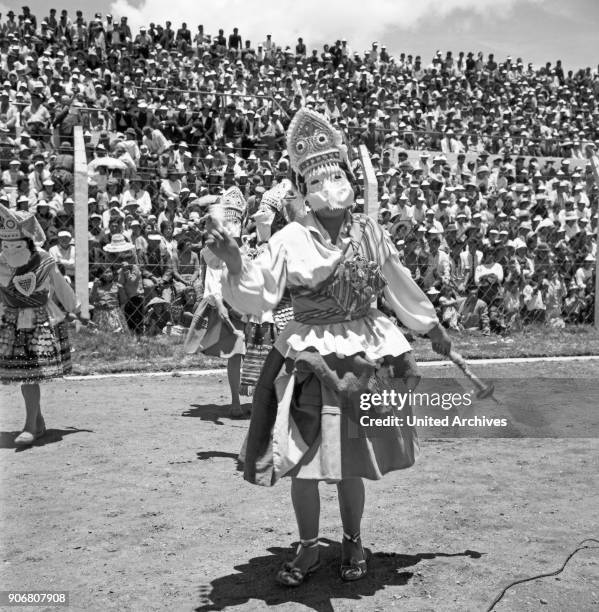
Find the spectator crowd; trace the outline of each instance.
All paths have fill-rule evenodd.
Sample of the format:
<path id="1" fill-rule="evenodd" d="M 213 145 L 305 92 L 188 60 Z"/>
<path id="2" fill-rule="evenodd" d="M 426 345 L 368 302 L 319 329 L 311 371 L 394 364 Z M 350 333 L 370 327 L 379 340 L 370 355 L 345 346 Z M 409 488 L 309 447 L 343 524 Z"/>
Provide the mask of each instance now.
<path id="1" fill-rule="evenodd" d="M 447 328 L 505 334 L 531 323 L 555 326 L 593 322 L 599 191 L 588 156 L 599 139 L 599 66 L 566 71 L 559 60 L 541 67 L 479 53 L 436 53 L 430 62 L 405 53 L 394 57 L 376 41 L 366 52 L 354 52 L 343 38 L 311 52 L 300 37 L 293 46 L 279 45 L 270 34 L 259 45 L 243 39 L 237 28 L 208 35 L 200 24 L 196 30 L 152 23 L 133 32 L 126 17 L 72 15 L 52 9 L 41 18 L 25 7 L 18 17 L 11 9 L 0 21 L 0 201 L 11 208 L 34 211 L 47 235 L 46 247 L 69 279 L 74 280 L 74 127 L 82 126 L 88 173 L 90 296 L 95 324 L 118 333 L 155 334 L 184 326 L 203 293 L 202 220 L 211 197 L 236 184 L 248 201 L 245 240 L 255 240 L 252 218 L 265 192 L 290 174 L 284 134 L 294 113 L 304 104 L 322 113 L 346 135 L 359 209 L 364 203 L 364 172 L 356 150 L 363 143 L 369 151 L 378 184 L 379 220 L 393 238 L 404 264 L 431 298 Z"/>

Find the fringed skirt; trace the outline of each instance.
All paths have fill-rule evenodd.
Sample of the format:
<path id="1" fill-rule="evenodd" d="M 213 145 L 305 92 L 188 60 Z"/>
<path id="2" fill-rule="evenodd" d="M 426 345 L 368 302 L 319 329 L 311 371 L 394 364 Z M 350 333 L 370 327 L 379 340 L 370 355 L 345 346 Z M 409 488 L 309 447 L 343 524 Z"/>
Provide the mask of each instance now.
<path id="1" fill-rule="evenodd" d="M 266 322 L 264 323 L 246 323 L 245 333 L 246 345 L 246 351 L 241 372 L 240 394 L 249 396 L 253 395 L 254 389 L 267 356 L 273 346 L 276 339 L 276 333 L 274 324 Z"/>
<path id="2" fill-rule="evenodd" d="M 45 306 L 35 309 L 34 322 L 34 327 L 26 329 L 17 329 L 18 310 L 8 308 L 0 321 L 0 379 L 4 384 L 13 383 L 37 383 L 61 377 L 70 373 L 72 369 L 71 360 L 71 349 L 69 340 L 67 323 L 63 322 L 51 326 Z"/>
<path id="3" fill-rule="evenodd" d="M 314 366 L 310 372 L 296 370 L 299 361 L 284 358 L 275 348 L 268 356 L 254 393 L 251 422 L 240 458 L 244 465 L 244 478 L 255 485 L 272 486 L 283 476 L 334 482 L 348 478 L 361 477 L 376 480 L 391 471 L 408 468 L 413 465 L 418 454 L 418 441 L 415 428 L 407 424 L 412 409 L 406 405 L 401 412 L 390 410 L 383 413 L 371 405 L 366 411 L 359 400 L 363 393 L 379 392 L 383 389 L 404 393 L 408 390 L 407 381 L 418 379 L 417 367 L 411 352 L 384 358 L 383 365 L 393 367 L 394 376 L 381 381 L 377 370 L 372 377 L 365 368 L 359 374 L 361 356 L 342 357 L 311 355 Z M 352 388 L 341 392 L 334 388 L 338 381 L 343 385 L 348 382 Z M 389 418 L 386 422 L 374 420 L 394 416 L 401 417 L 399 422 Z"/>

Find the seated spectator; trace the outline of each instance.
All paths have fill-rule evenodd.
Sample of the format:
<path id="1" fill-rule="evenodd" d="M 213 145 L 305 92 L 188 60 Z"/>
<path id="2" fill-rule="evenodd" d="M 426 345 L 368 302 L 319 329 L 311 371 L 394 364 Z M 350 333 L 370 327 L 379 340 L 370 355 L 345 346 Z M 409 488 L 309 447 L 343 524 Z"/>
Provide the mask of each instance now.
<path id="1" fill-rule="evenodd" d="M 583 322 L 583 315 L 585 307 L 584 290 L 577 286 L 574 280 L 568 286 L 566 297 L 564 301 L 563 312 L 564 319 L 566 323 L 575 324 L 579 324 Z"/>
<path id="2" fill-rule="evenodd" d="M 162 235 L 150 233 L 147 236 L 148 247 L 145 259 L 140 261 L 141 265 L 143 279 L 142 283 L 144 290 L 145 300 L 148 302 L 155 297 L 160 297 L 170 303 L 172 300 L 172 290 L 173 270 L 171 258 L 166 250 L 161 248 L 162 239 Z"/>
<path id="3" fill-rule="evenodd" d="M 192 242 L 189 238 L 185 237 L 178 241 L 177 249 L 172 258 L 172 262 L 173 284 L 176 296 L 182 293 L 186 288 L 190 288 L 194 290 L 197 297 L 203 295 L 203 284 L 200 275 L 200 264 L 198 255 L 191 249 Z"/>
<path id="4" fill-rule="evenodd" d="M 551 266 L 548 272 L 548 277 L 547 281 L 545 298 L 546 304 L 546 315 L 548 324 L 552 327 L 557 328 L 564 328 L 565 323 L 562 316 L 565 296 L 566 298 L 566 286 L 558 270 L 555 266 Z"/>
<path id="5" fill-rule="evenodd" d="M 524 323 L 544 323 L 546 320 L 546 306 L 543 295 L 545 287 L 542 279 L 534 273 L 531 278 L 526 281 L 522 291 L 524 308 L 523 317 Z"/>
<path id="6" fill-rule="evenodd" d="M 585 288 L 588 281 L 594 276 L 595 270 L 595 257 L 589 253 L 584 259 L 583 265 L 578 268 L 575 273 L 575 279 L 576 285 L 580 288 Z"/>
<path id="7" fill-rule="evenodd" d="M 164 333 L 172 324 L 169 302 L 159 297 L 154 297 L 148 302 L 144 318 L 144 333 L 149 336 L 153 336 Z"/>
<path id="8" fill-rule="evenodd" d="M 423 281 L 424 287 L 428 289 L 438 280 L 445 284 L 450 282 L 451 276 L 451 267 L 449 257 L 447 253 L 440 250 L 441 242 L 441 235 L 438 231 L 433 229 L 427 233 L 430 235 L 429 244 L 430 251 L 428 257 Z"/>
<path id="9" fill-rule="evenodd" d="M 439 302 L 440 314 L 439 318 L 443 326 L 449 329 L 458 331 L 460 328 L 460 316 L 457 308 L 458 304 L 458 298 L 454 289 L 449 285 L 442 285 L 438 302 Z"/>
<path id="10" fill-rule="evenodd" d="M 68 276 L 72 283 L 74 283 L 75 275 L 75 247 L 72 243 L 72 234 L 66 230 L 60 230 L 57 235 L 58 242 L 49 248 L 48 252 L 55 260 L 55 261 L 63 266 L 65 271 L 65 275 Z"/>
<path id="11" fill-rule="evenodd" d="M 478 288 L 475 283 L 470 283 L 467 288 L 467 296 L 457 299 L 458 320 L 461 329 L 470 330 L 480 330 L 485 335 L 490 335 L 490 330 L 487 304 L 478 297 Z"/>
<path id="12" fill-rule="evenodd" d="M 510 270 L 505 280 L 503 291 L 503 311 L 505 318 L 505 326 L 507 332 L 514 331 L 521 331 L 522 327 L 522 319 L 521 314 L 523 305 L 522 300 L 522 295 L 523 281 L 519 272 Z"/>

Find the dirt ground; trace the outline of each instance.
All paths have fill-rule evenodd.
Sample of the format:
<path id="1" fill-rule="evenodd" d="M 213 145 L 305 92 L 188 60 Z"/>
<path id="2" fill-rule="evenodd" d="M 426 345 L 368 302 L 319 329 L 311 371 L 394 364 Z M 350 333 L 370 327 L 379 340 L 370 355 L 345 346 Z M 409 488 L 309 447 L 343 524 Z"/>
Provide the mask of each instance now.
<path id="1" fill-rule="evenodd" d="M 154 611 L 261 610 L 370 611 L 396 609 L 408 612 L 484 611 L 509 581 L 557 569 L 581 539 L 599 536 L 599 469 L 598 362 L 477 367 L 477 372 L 495 381 L 500 407 L 483 401 L 489 415 L 505 414 L 510 423 L 506 431 L 487 430 L 487 438 L 449 438 L 446 431 L 421 430 L 421 454 L 415 467 L 367 484 L 367 501 L 362 537 L 371 554 L 368 577 L 358 583 L 344 584 L 337 578 L 340 530 L 334 486 L 321 485 L 322 507 L 321 527 L 323 568 L 297 590 L 277 586 L 272 578 L 283 560 L 291 557 L 296 535 L 287 479 L 270 489 L 248 485 L 236 469 L 236 460 L 248 423 L 227 418 L 228 395 L 225 376 L 133 378 L 54 382 L 42 390 L 49 435 L 27 450 L 16 449 L 13 440 L 23 423 L 23 410 L 18 387 L 0 387 L 0 447 L 1 559 L 0 590 L 68 590 L 71 611 Z M 588 611 L 599 608 L 599 550 L 584 550 L 573 557 L 562 574 L 513 587 L 495 609 L 499 611 Z M 454 368 L 425 369 L 426 378 L 455 376 Z"/>

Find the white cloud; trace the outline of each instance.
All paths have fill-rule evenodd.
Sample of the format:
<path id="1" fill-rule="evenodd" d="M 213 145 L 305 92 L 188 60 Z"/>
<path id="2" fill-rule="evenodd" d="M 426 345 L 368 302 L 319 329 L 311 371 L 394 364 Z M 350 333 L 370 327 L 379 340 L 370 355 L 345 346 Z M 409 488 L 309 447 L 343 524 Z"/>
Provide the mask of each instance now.
<path id="1" fill-rule="evenodd" d="M 264 40 L 267 33 L 271 33 L 277 45 L 294 47 L 298 36 L 303 37 L 308 49 L 319 48 L 325 43 L 333 43 L 340 38 L 346 38 L 352 49 L 361 52 L 368 48 L 375 39 L 393 49 L 395 41 L 386 39 L 385 34 L 394 31 L 413 28 L 426 19 L 443 19 L 458 10 L 500 19 L 508 19 L 515 5 L 519 3 L 541 3 L 546 0 L 285 0 L 198 0 L 192 3 L 187 0 L 143 0 L 137 7 L 126 0 L 117 0 L 110 5 L 114 17 L 127 15 L 132 26 L 148 25 L 151 21 L 162 24 L 169 19 L 176 30 L 184 20 L 193 33 L 197 30 L 197 24 L 203 24 L 206 34 L 216 34 L 219 28 L 223 28 L 227 37 L 235 26 L 244 40 L 249 39 L 255 44 Z"/>

